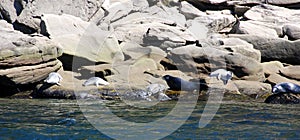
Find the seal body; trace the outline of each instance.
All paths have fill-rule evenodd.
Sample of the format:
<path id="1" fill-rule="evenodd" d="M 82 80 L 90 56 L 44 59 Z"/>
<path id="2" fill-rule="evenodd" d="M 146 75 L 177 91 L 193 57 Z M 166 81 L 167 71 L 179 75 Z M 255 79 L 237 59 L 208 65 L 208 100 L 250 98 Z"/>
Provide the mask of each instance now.
<path id="1" fill-rule="evenodd" d="M 163 78 L 167 83 L 171 90 L 183 90 L 188 91 L 199 90 L 200 88 L 200 83 L 192 82 L 183 80 L 183 79 L 177 77 L 169 76 L 171 75 L 167 75 L 163 76 Z"/>
<path id="2" fill-rule="evenodd" d="M 272 93 L 276 94 L 281 93 L 289 93 L 300 94 L 300 86 L 296 84 L 287 82 L 285 82 L 277 84 L 273 87 L 272 92 Z"/>
<path id="3" fill-rule="evenodd" d="M 48 76 L 48 77 L 43 81 L 50 84 L 54 84 L 61 85 L 59 82 L 63 79 L 61 75 L 59 73 L 55 72 L 51 72 Z"/>
<path id="4" fill-rule="evenodd" d="M 96 85 L 98 87 L 100 85 L 109 85 L 109 83 L 101 78 L 97 77 L 92 77 L 90 78 L 83 83 L 83 86 L 94 85 Z"/>
<path id="5" fill-rule="evenodd" d="M 230 71 L 228 71 L 224 69 L 219 69 L 215 71 L 213 71 L 210 75 L 210 77 L 215 77 L 219 80 L 222 80 L 224 85 L 226 85 L 231 78 L 233 77 L 233 73 Z"/>

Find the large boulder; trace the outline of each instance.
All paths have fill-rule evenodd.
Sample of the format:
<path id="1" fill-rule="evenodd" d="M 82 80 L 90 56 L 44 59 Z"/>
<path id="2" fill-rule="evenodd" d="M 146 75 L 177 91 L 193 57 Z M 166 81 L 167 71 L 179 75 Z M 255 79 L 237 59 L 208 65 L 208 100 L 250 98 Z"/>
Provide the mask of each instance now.
<path id="1" fill-rule="evenodd" d="M 300 3 L 300 0 L 267 0 L 266 2 L 270 4 L 279 5 L 290 5 Z"/>
<path id="2" fill-rule="evenodd" d="M 0 26 L 0 40 L 1 44 L 0 51 L 0 75 L 1 79 L 0 86 L 11 86 L 31 84 L 36 83 L 46 78 L 49 73 L 57 70 L 61 67 L 61 63 L 56 58 L 62 55 L 62 50 L 59 44 L 55 43 L 44 37 L 31 37 L 14 30 L 7 23 L 6 26 Z"/>
<path id="3" fill-rule="evenodd" d="M 292 79 L 300 80 L 300 73 L 299 69 L 300 71 L 300 66 L 289 66 L 282 68 L 279 70 L 281 74 Z"/>
<path id="4" fill-rule="evenodd" d="M 278 74 L 271 74 L 271 75 L 267 77 L 267 81 L 272 84 L 274 85 L 280 83 L 284 82 L 288 82 L 300 85 L 300 82 L 296 80 L 290 79 L 286 77 L 282 76 Z"/>
<path id="5" fill-rule="evenodd" d="M 266 27 L 260 25 L 255 23 L 256 22 L 246 21 L 240 21 L 240 23 L 235 33 L 243 34 L 247 34 L 260 36 L 267 37 L 278 37 L 277 32 L 273 29 Z"/>
<path id="6" fill-rule="evenodd" d="M 167 58 L 172 59 L 174 64 L 184 71 L 194 72 L 196 67 L 200 71 L 197 73 L 207 73 L 214 69 L 221 68 L 225 68 L 232 71 L 237 77 L 239 79 L 258 81 L 264 81 L 264 76 L 262 67 L 260 62 L 239 53 L 232 52 L 226 51 L 211 47 L 200 47 L 189 45 L 190 46 L 185 46 L 177 48 L 172 50 L 170 56 Z"/>
<path id="7" fill-rule="evenodd" d="M 241 80 L 240 80 L 233 81 L 235 85 L 236 85 L 238 89 L 241 94 L 245 94 L 251 97 L 255 97 L 256 98 L 261 97 L 267 94 L 271 93 L 272 88 L 270 84 L 258 82 L 256 81 L 249 81 Z"/>
<path id="8" fill-rule="evenodd" d="M 39 0 L 37 1 L 28 1 L 21 13 L 18 17 L 17 19 L 17 23 L 19 23 L 23 25 L 25 25 L 36 31 L 40 30 L 40 19 L 41 15 L 46 14 L 56 14 L 58 15 L 63 14 L 67 14 L 75 16 L 80 18 L 85 21 L 91 21 L 98 20 L 102 17 L 104 16 L 104 12 L 101 8 L 101 6 L 103 2 L 103 0 L 66 0 L 62 1 L 58 0 Z"/>
<path id="9" fill-rule="evenodd" d="M 278 61 L 272 61 L 268 62 L 265 62 L 261 64 L 263 66 L 263 70 L 266 75 L 269 75 L 279 73 L 279 70 L 284 67 L 282 63 Z"/>
<path id="10" fill-rule="evenodd" d="M 258 5 L 253 7 L 244 14 L 245 18 L 250 19 L 256 21 L 266 21 L 270 23 L 275 23 L 280 24 L 288 22 L 298 22 L 298 16 L 296 16 L 300 14 L 300 11 L 298 10 L 294 10 L 276 6 L 265 4 L 261 4 L 263 5 Z M 269 14 L 266 14 L 267 13 Z"/>
<path id="11" fill-rule="evenodd" d="M 63 49 L 64 53 L 69 55 L 81 57 L 89 60 L 93 62 L 104 62 L 111 63 L 120 60 L 120 61 L 124 60 L 124 56 L 116 38 L 112 33 L 108 31 L 104 31 L 97 27 L 94 23 L 90 23 L 82 20 L 80 18 L 69 15 L 61 15 L 45 14 L 42 16 L 42 20 L 45 27 L 43 31 L 44 34 L 48 34 L 51 39 L 55 42 L 60 43 Z"/>
<path id="12" fill-rule="evenodd" d="M 115 28 L 115 34 L 116 34 L 119 41 L 134 42 L 139 44 L 143 46 L 154 46 L 159 47 L 164 50 L 165 50 L 170 47 L 173 48 L 181 46 L 186 44 L 189 42 L 196 42 L 196 40 L 193 35 L 189 32 L 184 32 L 188 29 L 178 25 L 177 26 L 175 22 L 168 20 L 152 17 L 145 17 L 141 18 L 133 17 L 133 19 L 114 26 Z"/>
<path id="13" fill-rule="evenodd" d="M 19 2 L 20 1 L 6 0 L 0 0 L 0 14 L 2 17 L 2 18 L 11 23 L 12 23 L 16 20 L 17 16 L 20 12 L 21 11 L 19 11 L 21 7 L 18 6 L 21 6 Z"/>
<path id="14" fill-rule="evenodd" d="M 299 24 L 287 24 L 283 26 L 283 35 L 287 35 L 288 39 L 291 40 L 295 40 L 300 39 L 300 29 Z"/>
<path id="15" fill-rule="evenodd" d="M 300 40 L 293 41 L 285 40 L 287 39 L 277 38 L 267 37 L 252 35 L 245 35 L 231 34 L 230 37 L 234 37 L 239 38 L 245 40 L 250 43 L 253 44 L 254 48 L 261 51 L 262 60 L 263 62 L 274 61 L 276 60 L 282 62 L 290 64 L 296 64 L 294 65 L 300 64 L 300 48 L 298 47 L 300 44 Z"/>

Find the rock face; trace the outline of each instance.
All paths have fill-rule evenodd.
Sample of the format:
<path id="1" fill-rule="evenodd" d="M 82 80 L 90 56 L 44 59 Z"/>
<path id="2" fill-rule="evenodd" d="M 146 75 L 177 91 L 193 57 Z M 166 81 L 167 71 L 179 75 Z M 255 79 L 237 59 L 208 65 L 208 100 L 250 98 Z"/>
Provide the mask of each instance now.
<path id="1" fill-rule="evenodd" d="M 85 58 L 93 62 L 104 62 L 111 63 L 114 61 L 120 61 L 124 60 L 123 54 L 116 38 L 116 37 L 109 32 L 108 31 L 104 31 L 99 28 L 93 23 L 86 22 L 76 17 L 68 15 L 61 15 L 45 14 L 42 18 L 42 20 L 45 25 L 44 34 L 48 34 L 53 41 L 61 44 L 64 52 L 66 54 Z M 61 27 L 63 28 L 56 28 Z"/>
<path id="2" fill-rule="evenodd" d="M 56 58 L 62 55 L 62 51 L 58 44 L 54 43 L 48 39 L 44 37 L 31 37 L 14 30 L 7 23 L 5 27 L 1 26 L 0 31 L 0 42 L 2 42 L 0 50 L 0 73 L 1 81 L 0 86 L 8 86 L 23 85 L 30 84 L 38 82 L 47 77 L 49 73 L 57 70 L 61 67 L 61 63 Z"/>
<path id="3" fill-rule="evenodd" d="M 204 68 L 198 68 L 200 69 L 199 73 L 204 72 L 211 71 L 209 70 L 205 70 L 206 68 L 205 67 L 209 66 L 210 62 L 210 69 L 214 69 L 227 67 L 227 69 L 231 70 L 238 78 L 243 79 L 251 80 L 264 81 L 263 69 L 259 62 L 251 58 L 245 56 L 239 53 L 236 53 L 225 51 L 210 47 L 185 46 L 183 47 L 177 48 L 171 51 L 171 55 L 170 58 L 173 59 L 174 63 L 179 67 L 184 68 L 181 70 L 189 71 L 196 67 L 201 67 L 201 62 L 202 63 L 208 63 L 207 65 L 202 66 Z"/>
<path id="4" fill-rule="evenodd" d="M 105 94 L 101 89 L 81 89 L 82 82 L 92 76 L 97 76 L 103 78 L 117 87 L 125 89 L 137 89 L 141 91 L 150 84 L 166 84 L 161 78 L 167 74 L 188 80 L 193 79 L 199 79 L 213 85 L 206 85 L 220 87 L 219 83 L 209 83 L 212 79 L 208 77 L 211 72 L 220 68 L 232 71 L 234 75 L 228 86 L 224 87 L 226 92 L 255 97 L 262 97 L 271 92 L 271 84 L 282 82 L 288 82 L 299 83 L 300 77 L 298 71 L 300 63 L 299 37 L 299 10 L 295 10 L 300 4 L 300 0 L 245 0 L 241 1 L 223 0 L 123 0 L 66 0 L 62 1 L 36 0 L 0 0 L 0 89 L 19 91 L 21 86 L 30 85 L 34 87 L 39 83 L 52 71 L 56 71 L 63 65 L 64 71 L 60 74 L 66 79 L 61 86 L 51 86 L 39 91 L 37 97 L 58 98 L 58 94 L 65 98 L 104 98 L 100 96 L 93 96 L 90 92 Z M 73 91 L 70 70 L 80 74 L 75 76 L 77 84 L 82 94 L 76 96 Z"/>

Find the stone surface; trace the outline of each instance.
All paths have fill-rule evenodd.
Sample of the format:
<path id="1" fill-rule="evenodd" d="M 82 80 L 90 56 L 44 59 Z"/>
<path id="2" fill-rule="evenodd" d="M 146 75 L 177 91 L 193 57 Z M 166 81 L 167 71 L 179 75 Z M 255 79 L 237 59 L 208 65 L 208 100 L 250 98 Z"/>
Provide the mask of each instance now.
<path id="1" fill-rule="evenodd" d="M 279 73 L 279 70 L 283 68 L 284 67 L 282 63 L 278 61 L 273 61 L 269 62 L 266 62 L 262 63 L 264 73 L 268 75 L 273 74 Z"/>
<path id="2" fill-rule="evenodd" d="M 283 26 L 283 35 L 286 35 L 287 36 L 289 40 L 295 40 L 300 39 L 300 29 L 299 25 L 300 23 L 296 24 L 287 24 Z"/>
<path id="3" fill-rule="evenodd" d="M 265 101 L 265 103 L 278 104 L 300 104 L 300 94 L 287 93 L 285 94 L 274 94 L 268 97 Z"/>
<path id="4" fill-rule="evenodd" d="M 247 34 L 260 36 L 267 37 L 278 37 L 277 32 L 273 29 L 255 24 L 255 22 L 244 21 L 240 21 L 240 23 L 236 31 L 236 33 L 241 34 Z"/>
<path id="5" fill-rule="evenodd" d="M 58 15 L 63 14 L 67 14 L 79 17 L 80 18 L 85 21 L 94 21 L 94 19 L 98 19 L 104 16 L 104 12 L 101 8 L 101 6 L 103 2 L 103 0 L 63 0 L 65 1 L 55 0 L 50 1 L 48 0 L 39 0 L 37 1 L 28 1 L 21 13 L 16 20 L 20 23 L 25 25 L 38 31 L 40 27 L 40 21 L 39 16 L 40 18 L 42 14 L 54 14 Z"/>
<path id="6" fill-rule="evenodd" d="M 272 74 L 268 77 L 267 78 L 267 82 L 275 85 L 276 84 L 284 82 L 288 82 L 298 84 L 299 86 L 300 82 L 299 81 L 291 79 L 289 79 L 285 77 L 278 74 Z"/>
<path id="7" fill-rule="evenodd" d="M 253 45 L 255 49 L 260 50 L 262 58 L 262 61 L 265 62 L 276 60 L 284 63 L 293 64 L 300 64 L 300 54 L 299 47 L 300 41 L 298 40 L 294 41 L 290 41 L 285 39 L 279 38 L 275 38 L 265 37 L 253 35 L 241 35 L 233 34 L 229 36 L 232 37 L 236 37 L 245 40 Z"/>
<path id="8" fill-rule="evenodd" d="M 3 23 L 5 26 L 0 26 L 0 40 L 1 44 L 0 51 L 0 72 L 1 82 L 0 86 L 7 86 L 24 85 L 29 84 L 36 83 L 47 77 L 48 73 L 58 70 L 61 66 L 61 64 L 56 58 L 62 55 L 62 50 L 59 44 L 55 43 L 44 37 L 31 37 L 21 33 L 17 31 L 12 30 L 11 25 Z"/>
<path id="9" fill-rule="evenodd" d="M 108 31 L 104 31 L 99 28 L 93 23 L 86 22 L 77 17 L 69 15 L 64 15 L 66 14 L 61 15 L 45 14 L 42 18 L 42 20 L 45 25 L 44 34 L 49 34 L 49 37 L 55 42 L 60 43 L 62 47 L 65 54 L 81 57 L 85 58 L 93 62 L 103 62 L 112 63 L 113 61 L 124 60 L 123 54 L 117 40 L 112 33 Z"/>
<path id="10" fill-rule="evenodd" d="M 300 80 L 300 66 L 289 66 L 282 68 L 279 70 L 281 74 L 292 79 L 299 80 Z"/>
<path id="11" fill-rule="evenodd" d="M 270 4 L 279 5 L 286 5 L 300 3 L 300 0 L 267 0 L 266 2 Z"/>
<path id="12" fill-rule="evenodd" d="M 196 71 L 195 68 L 198 67 L 199 73 L 208 72 L 207 67 L 210 69 L 225 68 L 233 72 L 239 79 L 243 79 L 260 81 L 264 81 L 264 77 L 262 67 L 259 62 L 251 58 L 245 56 L 239 53 L 225 51 L 210 47 L 200 47 L 189 45 L 191 46 L 185 46 L 171 50 L 171 54 L 170 59 L 172 59 L 176 65 L 184 71 L 192 71 L 190 72 Z"/>
<path id="13" fill-rule="evenodd" d="M 230 52 L 234 52 L 239 53 L 246 56 L 254 59 L 258 61 L 259 63 L 261 60 L 261 54 L 259 50 L 254 49 L 253 45 L 245 41 L 238 38 L 226 38 L 222 39 L 219 39 L 222 45 L 218 47 L 228 51 Z"/>
<path id="14" fill-rule="evenodd" d="M 244 14 L 247 19 L 250 19 L 256 21 L 263 21 L 271 23 L 273 22 L 274 23 L 280 24 L 288 22 L 297 22 L 299 21 L 297 17 L 300 13 L 300 11 L 298 10 L 293 10 L 281 7 L 265 4 L 261 4 L 263 5 L 258 5 L 253 7 Z"/>
<path id="15" fill-rule="evenodd" d="M 250 81 L 241 80 L 237 80 L 233 81 L 235 85 L 236 85 L 238 89 L 241 94 L 245 94 L 251 97 L 257 98 L 260 97 L 265 96 L 263 95 L 271 93 L 272 88 L 270 84 L 258 82 L 256 81 Z"/>
<path id="16" fill-rule="evenodd" d="M 12 0 L 1 0 L 0 3 L 0 12 L 3 17 L 3 19 L 4 19 L 9 22 L 12 23 L 16 20 L 17 16 L 17 13 L 20 13 L 20 11 L 17 12 L 16 8 L 14 7 L 14 3 L 16 3 L 16 6 L 18 3 L 20 3 Z M 21 5 L 17 5 L 19 6 L 21 6 Z"/>
<path id="17" fill-rule="evenodd" d="M 143 46 L 154 46 L 159 47 L 164 50 L 165 50 L 169 47 L 173 48 L 184 45 L 188 42 L 196 42 L 196 40 L 191 33 L 187 32 L 185 32 L 185 28 L 177 25 L 173 22 L 171 22 L 167 20 L 159 19 L 159 22 L 157 18 L 146 17 L 144 18 L 137 18 L 126 22 L 116 26 L 115 30 L 115 34 L 117 35 L 118 40 L 130 42 L 131 41 L 139 44 Z"/>
<path id="18" fill-rule="evenodd" d="M 192 5 L 189 3 L 185 1 L 183 1 L 181 2 L 180 13 L 182 13 L 184 15 L 187 20 L 196 18 L 197 17 L 201 16 L 206 15 L 205 12 L 203 12 L 196 8 Z"/>

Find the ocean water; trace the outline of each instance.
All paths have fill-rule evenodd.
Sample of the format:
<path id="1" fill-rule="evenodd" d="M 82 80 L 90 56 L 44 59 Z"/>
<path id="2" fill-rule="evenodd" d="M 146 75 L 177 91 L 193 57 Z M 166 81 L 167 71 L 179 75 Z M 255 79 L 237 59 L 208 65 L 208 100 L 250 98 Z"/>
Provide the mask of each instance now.
<path id="1" fill-rule="evenodd" d="M 203 128 L 198 127 L 199 121 L 206 103 L 205 101 L 198 101 L 196 106 L 192 106 L 187 102 L 183 103 L 183 109 L 178 112 L 186 113 L 184 108 L 194 109 L 186 120 L 174 116 L 166 122 L 162 121 L 159 128 L 152 128 L 146 124 L 156 121 L 165 116 L 174 108 L 177 103 L 176 101 L 163 102 L 151 107 L 138 108 L 119 101 L 90 101 L 88 100 L 84 103 L 91 106 L 102 104 L 109 108 L 114 115 L 123 120 L 139 124 L 144 124 L 142 133 L 147 134 L 155 129 L 157 135 L 161 135 L 163 139 L 169 140 L 174 139 L 182 140 L 183 139 L 296 139 L 300 139 L 300 105 L 283 105 L 259 103 L 223 101 L 220 107 L 212 120 Z M 112 117 L 111 114 L 97 108 L 91 108 L 84 110 L 76 100 L 32 99 L 0 99 L 0 139 L 53 139 L 113 139 L 108 133 L 112 132 L 121 135 L 123 139 L 137 138 L 133 137 L 134 133 L 127 133 L 131 128 L 118 123 L 106 122 L 105 117 L 108 121 Z M 99 127 L 89 118 L 100 118 L 106 124 Z M 171 124 L 175 124 L 180 121 L 184 122 L 180 127 L 173 130 L 167 130 Z M 138 139 L 153 139 L 149 134 L 149 137 L 141 137 Z M 169 133 L 169 135 L 163 135 Z"/>

